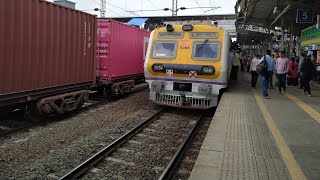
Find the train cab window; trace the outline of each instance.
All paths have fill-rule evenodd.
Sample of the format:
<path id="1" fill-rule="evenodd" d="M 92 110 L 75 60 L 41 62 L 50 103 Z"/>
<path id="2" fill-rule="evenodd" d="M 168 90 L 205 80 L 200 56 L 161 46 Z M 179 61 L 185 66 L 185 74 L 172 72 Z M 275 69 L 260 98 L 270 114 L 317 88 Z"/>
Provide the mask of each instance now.
<path id="1" fill-rule="evenodd" d="M 153 45 L 153 47 L 152 58 L 165 59 L 174 59 L 176 56 L 177 46 L 177 42 L 173 41 L 155 41 Z"/>
<path id="2" fill-rule="evenodd" d="M 220 45 L 218 42 L 214 42 L 206 40 L 204 41 L 198 41 L 194 42 L 193 47 L 193 51 L 192 58 L 196 60 L 219 60 L 220 49 Z"/>

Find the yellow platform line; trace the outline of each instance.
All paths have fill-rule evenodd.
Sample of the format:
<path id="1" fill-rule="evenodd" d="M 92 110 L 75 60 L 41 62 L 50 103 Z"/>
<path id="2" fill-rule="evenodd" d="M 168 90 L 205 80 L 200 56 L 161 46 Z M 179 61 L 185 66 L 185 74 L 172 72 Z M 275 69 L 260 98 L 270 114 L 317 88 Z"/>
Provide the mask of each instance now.
<path id="1" fill-rule="evenodd" d="M 286 143 L 284 139 L 273 119 L 262 99 L 253 89 L 252 91 L 254 92 L 254 96 L 265 120 L 272 134 L 277 146 L 278 146 L 281 156 L 287 168 L 292 180 L 305 180 L 307 179 L 296 160 L 293 155 L 290 149 Z"/>
<path id="2" fill-rule="evenodd" d="M 289 93 L 285 93 L 285 96 L 289 98 L 289 99 L 295 103 L 301 108 L 308 114 L 317 122 L 320 123 L 320 113 L 302 101 L 293 95 Z"/>

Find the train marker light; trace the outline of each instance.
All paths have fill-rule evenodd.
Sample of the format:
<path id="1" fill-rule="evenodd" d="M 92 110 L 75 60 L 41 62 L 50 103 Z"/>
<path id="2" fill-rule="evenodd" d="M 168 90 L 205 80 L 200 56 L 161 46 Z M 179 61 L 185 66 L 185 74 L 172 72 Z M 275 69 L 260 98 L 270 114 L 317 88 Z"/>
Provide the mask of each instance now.
<path id="1" fill-rule="evenodd" d="M 169 33 L 170 32 L 174 31 L 174 29 L 172 25 L 171 24 L 167 24 L 166 29 Z"/>
<path id="2" fill-rule="evenodd" d="M 187 25 L 183 25 L 182 28 L 183 31 L 192 31 L 193 29 L 193 25 L 189 24 Z"/>
<path id="3" fill-rule="evenodd" d="M 203 68 L 201 69 L 203 73 L 210 74 L 210 75 L 214 74 L 214 67 L 210 66 L 203 66 L 205 67 L 201 67 Z"/>
<path id="4" fill-rule="evenodd" d="M 161 64 L 153 64 L 152 67 L 153 71 L 158 72 L 158 71 L 162 71 L 164 68 L 165 67 Z"/>

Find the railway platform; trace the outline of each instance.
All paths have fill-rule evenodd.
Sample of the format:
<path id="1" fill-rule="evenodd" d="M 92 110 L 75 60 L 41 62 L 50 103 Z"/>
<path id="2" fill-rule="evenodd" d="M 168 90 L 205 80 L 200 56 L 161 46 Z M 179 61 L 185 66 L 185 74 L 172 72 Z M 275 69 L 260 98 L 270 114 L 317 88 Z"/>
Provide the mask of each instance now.
<path id="1" fill-rule="evenodd" d="M 204 140 L 198 157 L 191 174 L 189 180 L 204 180 L 223 179 L 228 180 L 232 179 L 255 180 L 298 179 L 296 180 L 309 179 L 320 179 L 320 98 L 320 88 L 317 84 L 311 86 L 313 97 L 304 96 L 302 90 L 294 86 L 287 87 L 287 93 L 279 94 L 277 89 L 273 89 L 267 90 L 271 99 L 264 99 L 261 94 L 260 79 L 256 89 L 251 88 L 249 83 L 244 80 L 242 75 L 238 81 L 233 81 L 222 97 Z"/>

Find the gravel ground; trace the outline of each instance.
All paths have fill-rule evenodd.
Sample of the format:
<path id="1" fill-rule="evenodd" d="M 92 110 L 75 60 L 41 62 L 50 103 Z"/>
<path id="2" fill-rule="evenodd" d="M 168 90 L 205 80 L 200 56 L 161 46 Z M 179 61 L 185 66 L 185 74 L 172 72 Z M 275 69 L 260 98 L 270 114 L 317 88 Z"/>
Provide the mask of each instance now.
<path id="1" fill-rule="evenodd" d="M 180 145 L 182 141 L 194 125 L 194 124 L 200 117 L 201 113 L 194 111 L 171 109 L 150 125 L 136 136 L 133 137 L 129 142 L 124 144 L 121 149 L 116 151 L 99 163 L 81 178 L 86 179 L 155 179 L 159 178 L 162 172 L 176 151 L 178 146 Z"/>
<path id="2" fill-rule="evenodd" d="M 12 137 L 0 139 L 0 179 L 55 179 L 61 176 L 65 173 L 73 168 L 82 161 L 89 157 L 124 133 L 138 124 L 153 114 L 159 108 L 148 100 L 148 90 L 144 90 L 130 95 L 124 99 L 119 100 L 106 105 L 102 105 L 79 114 L 73 115 L 61 121 L 49 123 L 48 125 L 34 128 L 27 132 L 19 133 Z"/>

